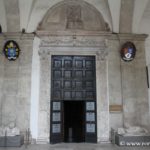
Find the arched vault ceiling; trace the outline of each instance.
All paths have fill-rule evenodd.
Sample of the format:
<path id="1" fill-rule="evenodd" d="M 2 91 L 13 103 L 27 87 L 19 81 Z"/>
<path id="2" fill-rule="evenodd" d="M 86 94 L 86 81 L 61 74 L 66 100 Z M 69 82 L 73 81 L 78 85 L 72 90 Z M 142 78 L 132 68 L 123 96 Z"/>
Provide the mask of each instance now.
<path id="1" fill-rule="evenodd" d="M 30 17 L 32 13 L 32 11 L 36 2 L 36 0 L 19 0 L 19 6 L 20 10 L 19 8 L 20 12 L 20 30 L 24 29 L 22 28 L 27 29 L 29 20 L 30 20 Z"/>
<path id="2" fill-rule="evenodd" d="M 150 4 L 150 1 L 148 0 L 135 0 L 134 7 L 133 20 L 132 29 L 133 33 L 138 33 L 139 31 L 139 26 L 143 15 L 147 5 L 148 5 L 148 1 Z M 150 12 L 149 13 L 150 15 Z"/>
<path id="3" fill-rule="evenodd" d="M 119 29 L 120 15 L 121 4 L 121 0 L 108 0 L 110 10 L 112 19 L 112 26 L 113 32 L 119 33 Z"/>
<path id="4" fill-rule="evenodd" d="M 20 20 L 19 5 L 18 0 L 4 0 L 5 11 L 6 13 L 7 27 L 7 31 L 10 32 L 16 32 L 20 31 Z"/>
<path id="5" fill-rule="evenodd" d="M 4 0 L 0 0 L 0 23 L 4 32 L 8 31 L 7 30 L 7 28 L 6 15 L 4 3 Z M 2 16 L 2 14 L 3 14 L 3 15 Z"/>
<path id="6" fill-rule="evenodd" d="M 59 2 L 63 1 L 61 0 L 46 0 L 40 1 L 42 0 L 36 0 L 36 4 L 35 4 L 33 9 L 31 15 L 28 25 L 27 31 L 30 32 L 36 29 L 38 24 L 42 19 L 46 13 L 49 8 L 50 8 Z M 98 12 L 99 10 L 103 16 L 105 20 L 109 25 L 111 28 L 112 20 L 111 22 L 111 17 L 108 4 L 107 0 L 84 0 L 87 2 L 92 5 L 96 8 L 97 8 Z"/>
<path id="7" fill-rule="evenodd" d="M 110 12 L 108 2 L 107 0 L 84 0 L 87 2 L 92 5 L 101 13 L 104 18 L 104 19 L 109 25 L 111 29 L 112 27 L 112 21 Z"/>
<path id="8" fill-rule="evenodd" d="M 62 0 L 36 0 L 36 2 L 33 8 L 32 9 L 32 10 L 29 21 L 28 20 L 27 32 L 31 32 L 35 31 L 39 23 L 42 19 L 48 10 L 50 8 L 54 5 L 61 1 Z"/>
<path id="9" fill-rule="evenodd" d="M 103 16 L 104 20 L 108 23 L 110 27 L 113 32 L 130 33 L 147 33 L 150 29 L 149 30 L 150 22 L 150 0 L 84 0 L 95 7 Z M 20 32 L 24 27 L 26 30 L 26 32 L 34 32 L 36 29 L 38 25 L 48 10 L 53 6 L 59 2 L 64 1 L 62 0 L 0 0 L 0 23 L 4 32 Z"/>
<path id="10" fill-rule="evenodd" d="M 133 17 L 134 5 L 134 1 L 136 0 L 121 0 L 121 4 L 120 19 L 120 31 L 118 32 L 123 33 L 132 33 L 132 25 Z"/>
<path id="11" fill-rule="evenodd" d="M 146 7 L 142 17 L 141 16 L 141 20 L 138 27 L 139 32 L 142 33 L 150 34 L 150 0 L 148 0 L 148 4 L 147 2 Z"/>

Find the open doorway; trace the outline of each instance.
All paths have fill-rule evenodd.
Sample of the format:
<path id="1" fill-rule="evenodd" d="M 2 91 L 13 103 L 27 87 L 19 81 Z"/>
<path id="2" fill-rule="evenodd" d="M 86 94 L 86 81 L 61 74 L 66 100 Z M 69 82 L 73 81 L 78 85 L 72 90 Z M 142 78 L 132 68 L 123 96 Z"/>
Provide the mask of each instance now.
<path id="1" fill-rule="evenodd" d="M 64 142 L 84 142 L 85 140 L 85 127 L 84 129 L 85 124 L 84 121 L 85 123 L 84 114 L 84 101 L 64 101 Z"/>

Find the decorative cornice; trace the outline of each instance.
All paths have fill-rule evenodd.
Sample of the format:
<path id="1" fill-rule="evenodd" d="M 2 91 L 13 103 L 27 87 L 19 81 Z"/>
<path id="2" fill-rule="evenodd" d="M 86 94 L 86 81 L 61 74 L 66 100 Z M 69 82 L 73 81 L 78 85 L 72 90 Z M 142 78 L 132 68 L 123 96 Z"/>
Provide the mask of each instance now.
<path id="1" fill-rule="evenodd" d="M 48 36 L 74 36 L 72 35 L 79 36 L 102 36 L 100 37 L 104 36 L 107 37 L 105 36 L 109 37 L 112 33 L 107 31 L 108 32 L 104 31 L 92 31 L 76 29 L 74 30 L 67 30 L 61 31 L 63 30 L 53 31 L 45 31 L 41 30 L 36 32 L 36 35 L 40 38 Z"/>

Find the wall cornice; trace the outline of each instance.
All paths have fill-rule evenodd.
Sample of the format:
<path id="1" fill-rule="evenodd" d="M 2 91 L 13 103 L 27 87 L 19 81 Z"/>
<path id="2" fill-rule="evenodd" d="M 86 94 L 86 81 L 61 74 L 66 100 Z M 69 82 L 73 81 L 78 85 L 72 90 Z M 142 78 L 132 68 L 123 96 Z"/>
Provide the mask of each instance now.
<path id="1" fill-rule="evenodd" d="M 2 37 L 5 41 L 5 39 L 9 39 L 22 40 L 33 40 L 35 35 L 32 33 L 2 33 L 2 35 L 0 37 Z"/>
<path id="2" fill-rule="evenodd" d="M 125 41 L 123 40 L 137 41 L 145 41 L 148 36 L 147 34 L 125 34 L 121 33 L 123 34 L 119 33 L 121 34 L 117 33 L 119 34 L 115 33 L 112 33 L 110 37 L 109 35 L 109 39 L 112 40 L 120 40 Z"/>

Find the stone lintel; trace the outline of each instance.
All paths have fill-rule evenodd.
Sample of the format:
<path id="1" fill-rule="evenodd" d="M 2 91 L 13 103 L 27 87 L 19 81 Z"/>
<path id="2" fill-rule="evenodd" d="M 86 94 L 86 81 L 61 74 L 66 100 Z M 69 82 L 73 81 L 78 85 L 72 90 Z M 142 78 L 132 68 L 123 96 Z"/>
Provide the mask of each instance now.
<path id="1" fill-rule="evenodd" d="M 45 50 L 45 48 L 54 47 L 83 47 L 81 48 L 88 47 L 99 47 L 100 49 L 104 49 L 108 47 L 108 36 L 101 36 L 103 37 L 99 36 L 91 35 L 90 36 L 84 35 L 64 35 L 58 36 L 54 35 L 52 36 L 45 36 L 41 37 L 41 41 L 40 48 L 44 48 Z"/>
<path id="2" fill-rule="evenodd" d="M 102 36 L 100 37 L 105 36 L 103 37 L 109 36 L 113 33 L 109 32 L 103 31 L 92 31 L 80 30 L 74 29 L 76 30 L 69 30 L 65 31 L 67 30 L 63 31 L 60 30 L 56 31 L 43 31 L 41 30 L 36 32 L 36 34 L 38 37 L 42 37 L 47 36 L 45 37 L 50 36 L 74 36 L 72 35 L 79 36 Z"/>

